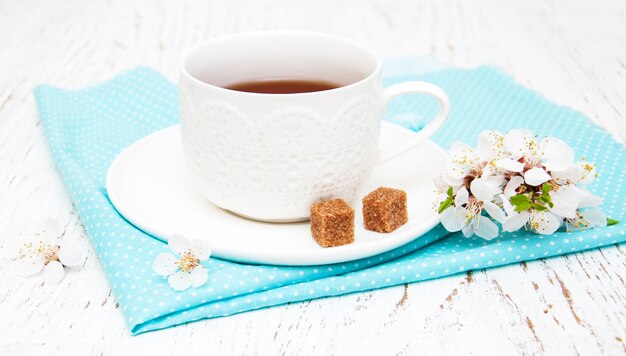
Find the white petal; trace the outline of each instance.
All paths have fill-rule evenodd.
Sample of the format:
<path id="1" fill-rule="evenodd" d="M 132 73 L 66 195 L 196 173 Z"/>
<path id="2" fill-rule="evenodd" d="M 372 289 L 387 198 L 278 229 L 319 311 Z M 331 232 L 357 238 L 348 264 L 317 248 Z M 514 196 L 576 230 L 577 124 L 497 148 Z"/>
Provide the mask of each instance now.
<path id="1" fill-rule="evenodd" d="M 464 209 L 460 208 L 450 207 L 440 215 L 440 219 L 442 224 L 447 231 L 453 232 L 460 231 L 465 224 L 465 218 Z"/>
<path id="2" fill-rule="evenodd" d="M 451 144 L 449 152 L 452 158 L 453 157 L 459 157 L 467 155 L 474 155 L 474 151 L 472 147 L 461 141 L 456 141 Z"/>
<path id="3" fill-rule="evenodd" d="M 76 241 L 65 238 L 62 243 L 59 250 L 58 255 L 60 261 L 64 266 L 71 267 L 77 266 L 81 264 L 83 260 L 83 254 L 81 249 Z"/>
<path id="4" fill-rule="evenodd" d="M 526 142 L 531 135 L 528 135 L 524 130 L 520 129 L 515 129 L 510 131 L 505 135 L 504 139 L 504 143 L 505 147 L 511 154 L 514 159 L 517 159 L 521 157 L 526 153 L 527 149 Z"/>
<path id="5" fill-rule="evenodd" d="M 518 160 L 508 159 L 500 159 L 495 162 L 496 166 L 497 167 L 502 170 L 504 170 L 512 172 L 519 172 L 523 171 L 524 165 L 523 163 L 516 161 Z"/>
<path id="6" fill-rule="evenodd" d="M 495 195 L 501 193 L 500 183 L 502 179 L 497 176 L 492 176 L 484 178 L 478 178 L 473 180 L 470 185 L 470 189 L 472 193 L 478 200 L 483 201 L 491 201 Z"/>
<path id="7" fill-rule="evenodd" d="M 440 204 L 448 198 L 447 194 L 443 193 L 440 193 L 436 195 L 435 204 L 437 208 L 441 205 Z"/>
<path id="8" fill-rule="evenodd" d="M 33 275 L 40 272 L 44 268 L 45 264 L 45 258 L 40 254 L 38 254 L 33 256 L 29 255 L 25 256 L 21 258 L 17 261 L 17 267 L 18 275 L 25 277 Z"/>
<path id="9" fill-rule="evenodd" d="M 514 208 L 512 204 L 510 202 L 508 198 L 508 197 L 503 194 L 501 194 L 500 197 L 501 200 L 504 208 L 505 213 L 510 215 Z"/>
<path id="10" fill-rule="evenodd" d="M 441 176 L 442 180 L 446 183 L 447 186 L 450 186 L 456 187 L 462 185 L 465 177 L 464 175 L 461 175 L 461 177 L 453 177 L 448 174 L 444 171 Z M 447 191 L 447 187 L 446 186 L 446 189 Z"/>
<path id="11" fill-rule="evenodd" d="M 455 206 L 459 207 L 460 206 L 469 202 L 469 192 L 464 186 L 460 188 L 455 197 Z"/>
<path id="12" fill-rule="evenodd" d="M 460 166 L 453 163 L 445 164 L 442 178 L 450 185 L 461 185 L 465 176 L 466 176 L 468 172 L 465 168 Z"/>
<path id="13" fill-rule="evenodd" d="M 497 225 L 492 221 L 488 218 L 484 216 L 480 216 L 478 221 L 479 221 L 477 226 L 475 230 L 476 235 L 482 238 L 489 240 L 494 238 L 498 236 L 499 229 Z"/>
<path id="14" fill-rule="evenodd" d="M 587 210 L 582 213 L 583 217 L 590 225 L 590 227 L 602 227 L 607 225 L 607 217 L 605 213 L 597 209 L 589 209 L 591 210 Z"/>
<path id="15" fill-rule="evenodd" d="M 542 160 L 545 166 L 548 171 L 563 171 L 573 166 L 574 164 L 574 152 L 572 148 L 563 141 L 554 137 L 547 137 L 542 141 L 543 151 Z"/>
<path id="16" fill-rule="evenodd" d="M 537 224 L 537 232 L 541 234 L 547 235 L 552 234 L 560 227 L 562 219 L 553 214 L 549 212 L 541 212 L 535 214 L 533 218 L 533 224 Z"/>
<path id="17" fill-rule="evenodd" d="M 433 182 L 437 188 L 443 192 L 447 192 L 445 191 L 447 190 L 449 185 L 445 182 L 441 174 L 433 178 Z"/>
<path id="18" fill-rule="evenodd" d="M 474 235 L 474 230 L 471 224 L 469 225 L 467 225 L 463 226 L 462 231 L 464 237 L 468 238 Z"/>
<path id="19" fill-rule="evenodd" d="M 582 178 L 581 174 L 578 168 L 574 166 L 559 172 L 551 172 L 551 176 L 559 183 L 563 184 L 564 183 L 570 182 L 574 183 L 579 182 Z"/>
<path id="20" fill-rule="evenodd" d="M 483 208 L 492 218 L 496 219 L 499 223 L 504 223 L 506 216 L 503 210 L 495 204 L 491 202 L 486 201 L 484 202 L 483 203 Z"/>
<path id="21" fill-rule="evenodd" d="M 548 175 L 544 169 L 540 168 L 533 168 L 525 172 L 524 177 L 526 184 L 533 186 L 538 186 L 551 179 L 550 175 Z"/>
<path id="22" fill-rule="evenodd" d="M 503 230 L 511 232 L 516 231 L 523 227 L 528 221 L 530 216 L 528 212 L 526 211 L 520 213 L 516 212 L 513 212 L 508 216 L 503 225 Z"/>
<path id="23" fill-rule="evenodd" d="M 472 194 L 476 198 L 481 201 L 488 201 L 492 200 L 493 194 L 492 196 L 490 187 L 486 184 L 485 179 L 481 178 L 476 178 L 471 182 L 470 186 L 470 190 Z"/>
<path id="24" fill-rule="evenodd" d="M 182 235 L 174 233 L 176 234 L 171 235 L 168 241 L 168 245 L 171 250 L 177 254 L 181 254 L 185 253 L 189 251 L 191 247 L 191 241 Z"/>
<path id="25" fill-rule="evenodd" d="M 461 185 L 463 182 L 463 180 L 468 173 L 469 172 L 466 167 L 458 164 L 454 162 L 450 162 L 445 164 L 444 165 L 444 169 L 442 177 L 449 185 Z"/>
<path id="26" fill-rule="evenodd" d="M 554 205 L 553 207 L 549 208 L 551 212 L 565 218 L 573 218 L 576 216 L 576 212 L 582 199 L 577 190 L 570 186 L 560 186 L 557 191 L 553 191 L 549 194 Z"/>
<path id="27" fill-rule="evenodd" d="M 192 282 L 191 278 L 190 273 L 180 271 L 173 274 L 168 278 L 168 282 L 171 288 L 177 291 L 183 291 L 187 289 L 191 286 Z"/>
<path id="28" fill-rule="evenodd" d="M 506 197 L 510 197 L 516 195 L 517 195 L 516 189 L 522 184 L 524 183 L 524 178 L 521 176 L 513 176 L 509 181 L 506 186 L 504 190 L 504 194 Z"/>
<path id="29" fill-rule="evenodd" d="M 493 175 L 500 174 L 499 170 L 495 165 L 495 161 L 491 160 L 487 162 L 483 168 L 481 176 L 484 177 L 492 176 Z"/>
<path id="30" fill-rule="evenodd" d="M 56 243 L 56 241 L 60 236 L 62 232 L 61 228 L 58 223 L 54 219 L 48 218 L 43 224 L 40 235 L 41 235 L 42 241 L 50 243 Z"/>
<path id="31" fill-rule="evenodd" d="M 575 163 L 575 168 L 580 176 L 580 184 L 587 185 L 594 181 L 596 177 L 596 168 L 595 164 L 583 161 Z"/>
<path id="32" fill-rule="evenodd" d="M 51 261 L 44 267 L 43 274 L 43 278 L 45 283 L 52 284 L 56 284 L 62 279 L 64 275 L 64 271 L 63 266 L 59 261 Z"/>
<path id="33" fill-rule="evenodd" d="M 167 276 L 171 275 L 178 270 L 177 260 L 174 256 L 169 253 L 162 253 L 157 255 L 154 261 L 153 266 L 153 270 L 158 274 L 163 276 Z"/>
<path id="34" fill-rule="evenodd" d="M 450 154 L 444 165 L 445 170 L 443 171 L 450 177 L 456 180 L 464 178 L 467 174 L 472 166 L 477 166 L 480 162 L 480 161 L 473 149 L 463 142 L 456 142 L 451 145 Z"/>
<path id="35" fill-rule="evenodd" d="M 604 199 L 600 197 L 592 194 L 591 192 L 586 189 L 582 189 L 575 186 L 571 187 L 576 190 L 580 196 L 581 200 L 578 207 L 580 208 L 593 207 L 602 204 L 603 200 Z"/>
<path id="36" fill-rule="evenodd" d="M 196 267 L 190 272 L 191 284 L 191 286 L 195 288 L 199 287 L 205 284 L 208 279 L 208 273 L 207 269 L 203 266 L 200 265 Z"/>
<path id="37" fill-rule="evenodd" d="M 500 192 L 502 191 L 502 187 L 506 180 L 503 175 L 495 175 L 497 176 L 482 177 L 480 178 L 485 178 L 488 184 L 499 189 L 499 193 Z"/>
<path id="38" fill-rule="evenodd" d="M 501 133 L 497 131 L 483 131 L 478 137 L 478 141 L 476 151 L 477 153 L 483 161 L 488 161 L 498 156 L 502 153 L 500 148 L 497 146 L 502 142 L 503 138 Z"/>
<path id="39" fill-rule="evenodd" d="M 211 245 L 208 240 L 197 239 L 197 240 L 192 241 L 191 247 L 191 251 L 193 255 L 201 261 L 207 260 L 210 256 L 212 252 Z"/>
<path id="40" fill-rule="evenodd" d="M 463 179 L 467 174 L 467 170 L 465 166 L 461 165 L 456 161 L 451 158 L 444 163 L 444 168 L 442 177 L 446 182 L 450 181 L 455 182 L 461 180 L 461 183 Z M 449 185 L 458 185 L 452 183 Z"/>

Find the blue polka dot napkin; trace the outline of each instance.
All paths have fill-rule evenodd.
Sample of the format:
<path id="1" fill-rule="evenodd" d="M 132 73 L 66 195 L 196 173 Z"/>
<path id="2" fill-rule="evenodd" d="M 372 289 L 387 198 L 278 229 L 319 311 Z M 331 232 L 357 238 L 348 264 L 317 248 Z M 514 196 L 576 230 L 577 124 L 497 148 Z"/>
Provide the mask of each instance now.
<path id="1" fill-rule="evenodd" d="M 523 232 L 506 233 L 491 241 L 464 237 L 458 233 L 450 235 L 439 226 L 420 238 L 395 250 L 368 259 L 326 266 L 291 267 L 247 265 L 211 258 L 205 265 L 209 271 L 209 280 L 203 287 L 175 293 L 164 278 L 151 271 L 155 256 L 168 250 L 167 246 L 132 226 L 118 214 L 108 200 L 104 186 L 106 170 L 116 155 L 133 142 L 150 133 L 178 122 L 178 94 L 176 86 L 149 68 L 139 68 L 124 73 L 105 83 L 81 90 L 65 90 L 46 85 L 36 87 L 35 92 L 41 120 L 56 163 L 104 268 L 132 334 L 136 334 L 205 318 L 219 317 L 261 308 L 322 297 L 332 296 L 436 278 L 466 271 L 543 258 L 626 241 L 625 209 L 626 191 L 623 172 L 626 167 L 626 150 L 606 132 L 575 111 L 550 103 L 539 95 L 516 84 L 511 78 L 494 68 L 484 67 L 469 70 L 444 69 L 430 61 L 414 58 L 405 60 L 393 60 L 387 63 L 385 85 L 417 79 L 433 82 L 444 88 L 453 100 L 450 120 L 434 137 L 434 141 L 447 149 L 454 140 L 462 140 L 474 146 L 478 134 L 485 129 L 507 130 L 523 126 L 538 133 L 560 137 L 574 147 L 578 154 L 597 164 L 600 177 L 589 188 L 604 199 L 603 209 L 610 217 L 621 220 L 621 224 L 600 229 L 573 233 L 559 232 L 549 236 L 534 235 Z M 405 96 L 392 102 L 388 118 L 416 130 L 438 109 L 431 99 L 419 96 Z"/>

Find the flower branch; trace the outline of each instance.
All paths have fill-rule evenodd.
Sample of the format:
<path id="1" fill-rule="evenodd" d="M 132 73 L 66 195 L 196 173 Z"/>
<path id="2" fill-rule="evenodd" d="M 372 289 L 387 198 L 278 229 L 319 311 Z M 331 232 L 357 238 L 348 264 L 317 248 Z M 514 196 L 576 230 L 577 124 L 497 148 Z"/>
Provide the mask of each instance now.
<path id="1" fill-rule="evenodd" d="M 541 234 L 552 234 L 563 226 L 569 231 L 604 226 L 617 223 L 595 207 L 601 203 L 602 199 L 594 195 L 585 187 L 597 177 L 595 164 L 582 160 L 575 162 L 573 149 L 558 138 L 546 137 L 540 140 L 527 130 L 515 129 L 504 135 L 496 131 L 486 131 L 480 134 L 476 149 L 458 141 L 451 146 L 450 153 L 442 173 L 434 180 L 440 195 L 437 208 L 443 226 L 450 231 L 462 231 L 466 238 L 475 234 L 483 238 L 490 239 L 497 237 L 499 233 L 498 221 L 504 231 L 516 231 L 522 228 Z"/>

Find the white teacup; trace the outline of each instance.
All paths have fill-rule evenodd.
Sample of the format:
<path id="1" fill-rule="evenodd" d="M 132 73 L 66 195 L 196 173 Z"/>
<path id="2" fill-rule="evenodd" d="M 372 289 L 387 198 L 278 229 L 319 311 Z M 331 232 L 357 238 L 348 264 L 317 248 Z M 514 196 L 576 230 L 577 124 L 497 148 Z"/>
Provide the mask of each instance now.
<path id="1" fill-rule="evenodd" d="M 185 159 L 195 178 L 197 187 L 202 194 L 217 206 L 252 219 L 277 222 L 308 220 L 311 205 L 321 199 L 342 198 L 351 201 L 357 189 L 368 177 L 374 165 L 408 150 L 431 136 L 447 119 L 450 105 L 448 95 L 436 85 L 424 82 L 405 82 L 383 89 L 381 77 L 381 60 L 375 52 L 356 42 L 324 34 L 304 32 L 253 32 L 218 38 L 203 43 L 184 54 L 180 69 L 181 129 Z M 407 93 L 426 93 L 438 98 L 440 110 L 436 117 L 416 135 L 413 141 L 379 152 L 378 145 L 381 119 L 390 98 Z M 224 89 L 232 84 L 269 78 L 321 80 L 339 84 L 339 88 L 308 93 L 274 94 L 254 93 Z"/>

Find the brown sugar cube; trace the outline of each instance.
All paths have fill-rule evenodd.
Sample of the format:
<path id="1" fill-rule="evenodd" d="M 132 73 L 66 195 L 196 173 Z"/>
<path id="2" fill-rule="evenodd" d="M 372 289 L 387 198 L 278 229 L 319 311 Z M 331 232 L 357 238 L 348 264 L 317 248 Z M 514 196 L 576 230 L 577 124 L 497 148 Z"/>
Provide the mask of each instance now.
<path id="1" fill-rule="evenodd" d="M 316 203 L 311 206 L 311 230 L 313 237 L 318 244 L 323 247 L 333 247 L 348 244 L 354 242 L 354 210 L 342 199 L 335 199 Z"/>
<path id="2" fill-rule="evenodd" d="M 393 231 L 404 224 L 408 222 L 407 201 L 407 196 L 405 191 L 384 187 L 381 187 L 371 192 L 362 199 L 363 207 L 363 216 L 365 228 L 372 231 L 388 233 Z"/>

